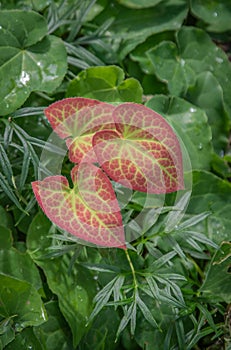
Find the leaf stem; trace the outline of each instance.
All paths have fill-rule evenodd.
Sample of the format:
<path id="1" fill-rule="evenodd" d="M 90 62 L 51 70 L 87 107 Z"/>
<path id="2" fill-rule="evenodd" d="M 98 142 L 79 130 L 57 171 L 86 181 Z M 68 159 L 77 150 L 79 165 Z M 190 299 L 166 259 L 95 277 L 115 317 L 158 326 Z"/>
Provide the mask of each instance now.
<path id="1" fill-rule="evenodd" d="M 129 265 L 131 269 L 132 275 L 133 276 L 134 288 L 135 292 L 137 291 L 138 287 L 138 286 L 135 270 L 129 254 L 127 248 L 125 251 L 124 249 L 126 257 L 128 261 Z"/>

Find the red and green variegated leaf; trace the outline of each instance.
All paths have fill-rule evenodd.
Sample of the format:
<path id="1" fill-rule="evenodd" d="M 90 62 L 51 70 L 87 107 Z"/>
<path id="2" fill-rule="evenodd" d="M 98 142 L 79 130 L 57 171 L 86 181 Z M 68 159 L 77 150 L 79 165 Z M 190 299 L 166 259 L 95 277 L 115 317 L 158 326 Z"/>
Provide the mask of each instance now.
<path id="1" fill-rule="evenodd" d="M 96 133 L 93 138 L 94 151 L 96 153 L 99 164 L 112 180 L 123 184 L 130 183 L 130 187 L 135 190 L 151 193 L 167 193 L 179 190 L 184 188 L 182 158 L 182 156 L 179 142 L 174 132 L 164 118 L 152 110 L 144 106 L 131 103 L 126 103 L 119 106 L 114 110 L 113 115 L 117 131 L 104 130 Z"/>
<path id="2" fill-rule="evenodd" d="M 95 100 L 84 98 L 68 98 L 54 103 L 45 109 L 45 114 L 55 132 L 62 138 L 66 139 L 66 143 L 69 150 L 69 157 L 72 162 L 76 163 L 80 163 L 83 157 L 85 162 L 96 162 L 97 160 L 92 149 L 92 137 L 95 132 L 99 130 L 110 129 L 115 129 L 112 113 L 115 108 L 113 105 Z"/>
<path id="3" fill-rule="evenodd" d="M 86 98 L 76 98 L 68 98 L 55 102 L 45 109 L 44 112 L 51 125 L 53 129 L 60 137 L 64 139 L 72 135 L 72 131 L 73 119 L 83 107 L 88 107 L 102 103 L 100 101 Z"/>
<path id="4" fill-rule="evenodd" d="M 69 159 L 75 163 L 80 163 L 84 156 L 84 162 L 90 162 L 92 163 L 97 162 L 96 156 L 92 150 L 92 138 L 95 133 L 100 130 L 115 129 L 115 125 L 113 119 L 112 113 L 115 108 L 115 106 L 105 103 L 101 103 L 94 106 L 89 107 L 85 107 L 80 110 L 76 119 L 75 117 L 75 122 L 72 127 L 72 137 L 66 141 L 69 151 Z"/>
<path id="5" fill-rule="evenodd" d="M 111 182 L 101 169 L 89 163 L 82 163 L 73 167 L 71 175 L 73 184 L 71 189 L 66 178 L 62 176 L 51 176 L 46 178 L 42 181 L 36 181 L 32 183 L 32 187 L 37 200 L 42 209 L 49 219 L 56 225 L 81 239 L 103 247 L 118 247 L 126 249 L 125 243 L 124 232 L 120 210 Z"/>

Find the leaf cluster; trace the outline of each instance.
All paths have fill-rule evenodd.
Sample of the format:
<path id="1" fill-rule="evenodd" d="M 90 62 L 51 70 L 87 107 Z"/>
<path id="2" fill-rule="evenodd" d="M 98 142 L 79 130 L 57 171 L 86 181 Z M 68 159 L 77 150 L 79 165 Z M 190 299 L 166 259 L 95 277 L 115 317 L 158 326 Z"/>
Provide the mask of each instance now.
<path id="1" fill-rule="evenodd" d="M 231 10 L 229 2 L 224 0 L 204 1 L 164 0 L 89 0 L 85 1 L 63 0 L 2 0 L 0 6 L 0 235 L 0 349 L 77 350 L 102 349 L 123 350 L 229 349 L 231 342 L 230 317 L 230 209 L 230 167 L 231 73 L 230 56 Z M 40 160 L 44 150 L 54 159 L 63 157 L 62 174 L 68 176 L 72 166 L 66 156 L 66 148 L 49 138 L 52 130 L 44 115 L 44 109 L 50 104 L 63 98 L 76 96 L 95 99 L 116 105 L 122 102 L 141 103 L 164 116 L 182 141 L 186 190 L 183 194 L 154 195 L 150 197 L 138 191 L 128 193 L 124 187 L 114 183 L 114 189 L 121 206 L 121 212 L 127 235 L 132 238 L 126 252 L 120 249 L 100 249 L 83 245 L 81 241 L 54 226 L 38 209 L 30 184 L 42 174 L 53 175 L 53 168 Z"/>

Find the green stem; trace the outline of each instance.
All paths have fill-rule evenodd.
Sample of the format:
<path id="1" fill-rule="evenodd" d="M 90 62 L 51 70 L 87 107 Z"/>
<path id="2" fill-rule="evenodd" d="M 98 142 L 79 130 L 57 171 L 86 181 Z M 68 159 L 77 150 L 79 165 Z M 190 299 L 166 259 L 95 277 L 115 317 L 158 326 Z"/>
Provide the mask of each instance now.
<path id="1" fill-rule="evenodd" d="M 128 261 L 129 265 L 130 266 L 133 278 L 134 286 L 134 287 L 135 292 L 138 288 L 138 284 L 137 282 L 135 270 L 129 254 L 127 248 L 125 251 L 126 257 Z"/>

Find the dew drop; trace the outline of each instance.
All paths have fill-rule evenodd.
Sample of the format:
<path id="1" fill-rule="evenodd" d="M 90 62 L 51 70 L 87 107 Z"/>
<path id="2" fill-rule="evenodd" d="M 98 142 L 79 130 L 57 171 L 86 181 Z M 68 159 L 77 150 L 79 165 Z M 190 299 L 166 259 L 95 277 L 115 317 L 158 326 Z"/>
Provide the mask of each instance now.
<path id="1" fill-rule="evenodd" d="M 30 81 L 30 77 L 28 73 L 24 71 L 23 70 L 20 77 L 20 81 L 19 81 L 22 85 L 26 85 L 27 82 Z"/>
<path id="2" fill-rule="evenodd" d="M 202 143 L 199 143 L 198 148 L 200 150 L 204 149 L 203 148 L 203 147 Z"/>
<path id="3" fill-rule="evenodd" d="M 217 17 L 218 15 L 217 11 L 216 13 L 215 11 L 213 14 L 214 17 Z"/>
<path id="4" fill-rule="evenodd" d="M 215 59 L 217 63 L 223 63 L 223 59 L 219 57 L 216 57 Z"/>
<path id="5" fill-rule="evenodd" d="M 183 67 L 185 65 L 185 61 L 186 60 L 182 59 L 180 61 L 181 66 Z"/>
<path id="6" fill-rule="evenodd" d="M 192 107 L 190 109 L 191 114 L 192 113 L 196 112 L 196 109 Z"/>

